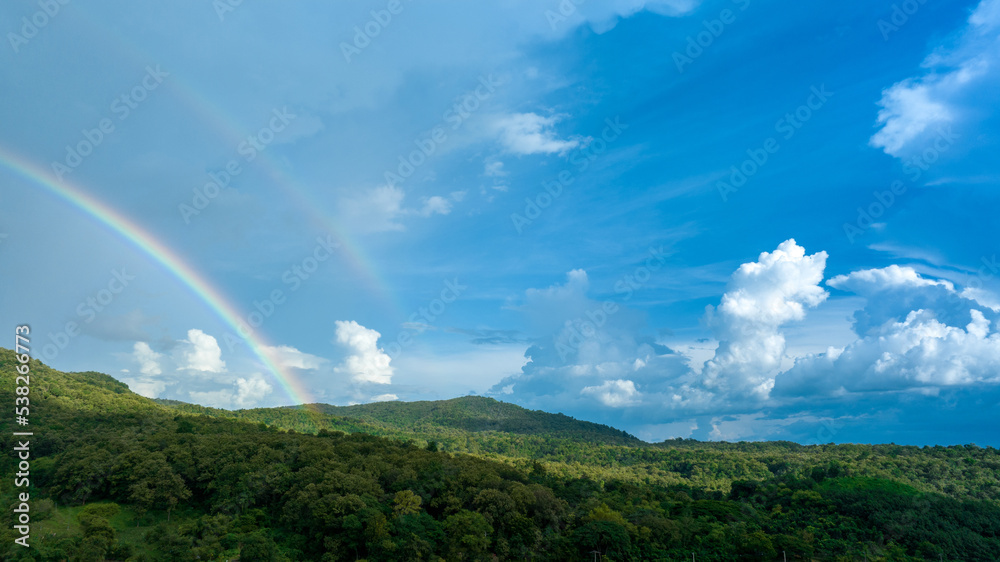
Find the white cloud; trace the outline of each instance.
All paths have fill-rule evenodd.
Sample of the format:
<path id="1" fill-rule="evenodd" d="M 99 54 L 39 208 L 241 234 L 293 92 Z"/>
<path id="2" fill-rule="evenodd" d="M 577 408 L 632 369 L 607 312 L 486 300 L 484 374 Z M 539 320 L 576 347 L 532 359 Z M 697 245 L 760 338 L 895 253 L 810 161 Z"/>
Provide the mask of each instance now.
<path id="1" fill-rule="evenodd" d="M 821 287 L 827 254 L 822 251 L 806 257 L 804 249 L 791 239 L 781 243 L 774 252 L 761 254 L 757 262 L 745 263 L 734 273 L 718 308 L 708 307 L 706 311 L 707 321 L 720 343 L 715 355 L 703 368 L 703 385 L 714 392 L 741 394 L 749 392 L 760 398 L 767 398 L 785 353 L 785 338 L 779 328 L 785 323 L 804 319 L 806 307 L 815 307 L 827 299 L 828 293 Z"/>
<path id="2" fill-rule="evenodd" d="M 228 409 L 237 408 L 243 409 L 257 407 L 264 398 L 272 392 L 272 386 L 259 375 L 255 374 L 248 378 L 240 377 L 235 380 L 232 387 L 206 391 L 189 391 L 188 394 L 191 400 L 195 403 L 211 407 Z"/>
<path id="3" fill-rule="evenodd" d="M 928 279 L 921 276 L 912 268 L 891 265 L 885 268 L 862 270 L 836 276 L 826 282 L 830 286 L 864 295 L 870 294 L 875 290 L 883 290 L 892 288 L 941 286 L 949 289 L 953 289 L 951 282 Z"/>
<path id="4" fill-rule="evenodd" d="M 402 189 L 385 185 L 366 190 L 354 197 L 346 199 L 341 202 L 343 213 L 348 221 L 360 230 L 368 232 L 401 231 L 406 227 L 397 220 L 403 214 L 402 204 L 405 194 Z"/>
<path id="5" fill-rule="evenodd" d="M 607 380 L 599 386 L 592 386 L 584 387 L 581 391 L 581 395 L 592 396 L 608 407 L 619 408 L 635 404 L 639 401 L 641 394 L 637 389 L 633 381 L 629 380 L 618 379 L 616 380 Z"/>
<path id="6" fill-rule="evenodd" d="M 493 159 L 487 159 L 484 163 L 484 174 L 488 177 L 504 177 L 509 174 L 504 169 L 504 164 L 502 161 Z"/>
<path id="7" fill-rule="evenodd" d="M 642 325 L 627 320 L 627 308 L 593 323 L 601 325 L 583 337 L 569 338 L 570 327 L 581 333 L 581 321 L 602 304 L 587 298 L 590 283 L 584 270 L 571 270 L 564 283 L 526 291 L 523 305 L 510 308 L 549 319 L 536 325 L 547 330 L 524 354 L 529 359 L 519 374 L 503 378 L 488 392 L 531 408 L 545 408 L 556 402 L 565 413 L 638 431 L 643 437 L 693 436 L 702 439 L 739 439 L 790 438 L 802 442 L 826 442 L 870 434 L 865 428 L 875 418 L 891 423 L 920 417 L 919 408 L 929 408 L 934 400 L 958 400 L 957 396 L 991 393 L 1000 396 L 1000 314 L 967 297 L 975 296 L 952 281 L 923 277 L 911 267 L 897 266 L 856 271 L 829 279 L 828 286 L 857 295 L 838 295 L 832 304 L 822 285 L 827 256 L 823 251 L 810 255 L 792 239 L 735 270 L 718 306 L 708 308 L 707 322 L 720 344 L 700 372 L 687 362 L 691 359 L 641 334 Z M 792 358 L 785 331 L 805 329 L 806 315 L 826 315 L 839 325 L 837 347 L 810 346 Z M 847 330 L 844 316 L 854 313 L 853 332 Z M 557 353 L 559 344 L 573 343 L 570 353 Z"/>
<path id="8" fill-rule="evenodd" d="M 422 208 L 416 212 L 419 216 L 426 217 L 436 214 L 446 215 L 450 213 L 452 209 L 452 203 L 446 199 L 440 196 L 434 196 L 424 199 L 424 203 Z"/>
<path id="9" fill-rule="evenodd" d="M 129 386 L 130 390 L 142 396 L 149 398 L 158 398 L 167 388 L 167 382 L 159 379 L 126 377 L 122 377 L 122 381 Z"/>
<path id="10" fill-rule="evenodd" d="M 952 121 L 953 113 L 945 103 L 936 99 L 939 83 L 934 86 L 911 79 L 907 79 L 885 90 L 879 103 L 882 107 L 878 114 L 878 123 L 883 127 L 869 140 L 872 146 L 884 149 L 887 154 L 899 156 L 904 146 L 931 126 Z"/>
<path id="11" fill-rule="evenodd" d="M 918 388 L 966 385 L 981 383 L 1000 384 L 1000 334 L 990 332 L 990 324 L 981 311 L 973 309 L 968 312 L 969 323 L 964 328 L 950 326 L 939 321 L 932 311 L 920 309 L 910 312 L 903 321 L 884 324 L 877 332 L 860 339 L 843 349 L 817 356 L 810 356 L 799 360 L 793 368 L 779 377 L 778 387 L 783 395 L 807 395 L 897 391 Z"/>
<path id="12" fill-rule="evenodd" d="M 508 152 L 519 155 L 564 153 L 580 145 L 580 139 L 562 140 L 557 138 L 553 126 L 560 120 L 560 116 L 545 117 L 532 113 L 518 113 L 504 116 L 496 120 L 495 127 L 500 137 L 500 142 Z"/>
<path id="13" fill-rule="evenodd" d="M 313 370 L 322 367 L 329 360 L 303 352 L 291 346 L 284 345 L 272 347 L 263 346 L 262 351 L 281 368 L 294 368 L 308 370 Z"/>
<path id="14" fill-rule="evenodd" d="M 382 394 L 371 397 L 370 401 L 373 402 L 396 401 L 400 398 L 395 394 L 391 394 L 387 393 L 388 394 Z"/>
<path id="15" fill-rule="evenodd" d="M 204 372 L 224 372 L 226 365 L 221 358 L 221 350 L 215 338 L 197 329 L 190 329 L 187 340 L 181 340 L 183 346 L 180 351 L 179 368 Z"/>
<path id="16" fill-rule="evenodd" d="M 922 309 L 933 311 L 939 321 L 952 326 L 961 326 L 967 322 L 969 310 L 976 307 L 985 310 L 991 308 L 980 304 L 980 299 L 989 301 L 989 293 L 966 290 L 959 292 L 951 281 L 924 278 L 911 267 L 892 265 L 885 268 L 855 271 L 847 275 L 839 275 L 829 280 L 826 284 L 838 289 L 852 292 L 867 299 L 864 307 L 854 312 L 853 330 L 859 336 L 865 336 L 876 331 L 888 322 L 901 322 L 911 311 Z"/>
<path id="17" fill-rule="evenodd" d="M 407 216 L 417 216 L 426 218 L 436 214 L 445 216 L 451 212 L 454 204 L 449 199 L 441 196 L 432 196 L 423 199 L 421 208 L 404 208 L 405 192 L 399 187 L 384 185 L 363 191 L 359 194 L 342 200 L 340 204 L 343 217 L 359 231 L 368 232 L 402 231 L 406 229 L 401 219 Z M 453 201 L 459 201 L 464 197 L 464 192 L 453 192 L 451 196 Z"/>
<path id="18" fill-rule="evenodd" d="M 381 384 L 390 384 L 395 369 L 390 364 L 391 358 L 376 344 L 381 334 L 373 329 L 368 329 L 354 321 L 336 321 L 336 341 L 347 348 L 350 352 L 341 365 L 335 368 L 335 372 L 348 374 L 355 382 Z"/>
<path id="19" fill-rule="evenodd" d="M 233 392 L 229 389 L 220 389 L 211 391 L 189 391 L 188 395 L 193 403 L 209 407 L 227 409 L 232 407 L 233 397 Z"/>
<path id="20" fill-rule="evenodd" d="M 240 377 L 236 381 L 236 395 L 233 400 L 236 405 L 242 408 L 253 407 L 257 405 L 266 396 L 271 393 L 274 388 L 260 376 L 255 376 L 249 379 Z"/>
<path id="21" fill-rule="evenodd" d="M 162 372 L 159 360 L 162 358 L 162 354 L 153 351 L 146 342 L 135 342 L 133 349 L 133 357 L 140 367 L 140 373 L 144 375 L 158 375 Z"/>
<path id="22" fill-rule="evenodd" d="M 997 102 L 996 86 L 985 82 L 984 77 L 995 77 L 1000 59 L 1000 39 L 994 30 L 1000 23 L 1000 0 L 983 0 L 973 12 L 954 45 L 938 47 L 921 65 L 927 70 L 923 75 L 909 78 L 897 83 L 883 91 L 877 120 L 880 128 L 870 139 L 870 145 L 882 149 L 888 154 L 899 157 L 905 155 L 914 141 L 925 138 L 941 126 L 955 124 L 979 111 L 990 111 Z"/>

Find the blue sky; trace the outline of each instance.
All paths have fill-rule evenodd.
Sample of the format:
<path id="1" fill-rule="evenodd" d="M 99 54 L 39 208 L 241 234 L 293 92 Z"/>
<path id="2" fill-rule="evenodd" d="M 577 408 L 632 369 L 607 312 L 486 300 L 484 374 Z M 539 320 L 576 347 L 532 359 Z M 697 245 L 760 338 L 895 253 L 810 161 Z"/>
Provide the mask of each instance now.
<path id="1" fill-rule="evenodd" d="M 473 393 L 621 427 L 649 441 L 669 438 L 997 445 L 995 412 L 1000 402 L 1000 264 L 997 257 L 1000 1 L 779 3 L 750 0 L 468 3 L 400 0 L 331 5 L 319 2 L 262 5 L 221 0 L 139 7 L 122 1 L 90 5 L 44 1 L 4 2 L 0 14 L 7 45 L 0 49 L 0 147 L 127 216 L 219 290 L 244 319 L 256 309 L 269 312 L 255 332 L 269 346 L 262 352 L 322 403 L 442 399 Z M 143 394 L 230 408 L 289 404 L 294 398 L 214 309 L 151 256 L 100 221 L 10 168 L 0 165 L 0 311 L 6 323 L 32 325 L 36 355 L 58 369 L 107 371 Z M 77 322 L 81 333 L 66 335 L 66 322 Z"/>

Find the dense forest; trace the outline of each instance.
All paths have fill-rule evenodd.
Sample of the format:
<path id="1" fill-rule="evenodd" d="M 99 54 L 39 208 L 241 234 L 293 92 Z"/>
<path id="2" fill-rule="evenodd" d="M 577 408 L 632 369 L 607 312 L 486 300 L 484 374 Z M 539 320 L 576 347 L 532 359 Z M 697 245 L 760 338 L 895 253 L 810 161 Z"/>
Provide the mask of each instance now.
<path id="1" fill-rule="evenodd" d="M 99 373 L 62 373 L 31 360 L 31 488 L 15 488 L 16 456 L 13 417 L 2 437 L 3 560 L 598 560 L 1000 560 L 1000 455 L 996 449 L 973 446 L 925 447 L 850 445 L 803 446 L 791 443 L 704 443 L 681 439 L 650 445 L 618 430 L 475 396 L 440 402 L 384 403 L 347 407 L 318 406 L 229 411 L 139 397 L 113 378 Z M 16 495 L 28 491 L 31 496 L 30 549 L 14 544 Z M 13 408 L 17 357 L 0 348 L 0 398 Z"/>

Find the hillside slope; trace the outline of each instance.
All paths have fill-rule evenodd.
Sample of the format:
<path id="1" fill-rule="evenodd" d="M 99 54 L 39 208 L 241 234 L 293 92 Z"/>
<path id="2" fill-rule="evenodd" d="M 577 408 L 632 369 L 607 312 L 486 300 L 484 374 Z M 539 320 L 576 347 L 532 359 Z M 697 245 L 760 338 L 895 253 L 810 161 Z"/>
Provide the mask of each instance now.
<path id="1" fill-rule="evenodd" d="M 1000 560 L 1000 453 L 972 446 L 927 448 L 852 445 L 811 447 L 767 443 L 648 445 L 589 444 L 583 439 L 551 438 L 554 459 L 530 460 L 511 447 L 500 463 L 469 455 L 436 452 L 408 441 L 322 430 L 311 436 L 231 418 L 270 415 L 297 423 L 308 418 L 321 425 L 346 418 L 294 408 L 231 412 L 175 403 L 170 407 L 131 393 L 125 385 L 101 373 L 61 373 L 32 360 L 30 424 L 31 436 L 31 550 L 15 545 L 14 513 L 8 508 L 0 517 L 0 558 L 7 560 L 304 560 L 583 560 L 598 554 L 610 560 L 778 560 L 783 550 L 789 560 Z M 442 432 L 459 435 L 468 443 L 527 442 L 546 445 L 546 435 L 460 429 L 446 424 L 482 429 L 481 420 L 463 421 L 452 414 L 477 403 L 463 399 L 454 404 L 391 408 L 350 408 L 356 424 L 385 425 L 388 411 L 399 424 L 431 419 Z M 0 349 L 0 402 L 13 405 L 17 359 L 10 350 Z M 0 503 L 16 506 L 13 478 L 0 478 Z M 13 475 L 18 459 L 9 453 L 0 458 L 0 473 Z M 9 430 L 0 439 L 8 453 L 16 443 Z M 526 412 L 532 419 L 557 419 Z"/>
<path id="2" fill-rule="evenodd" d="M 318 411 L 338 418 L 359 420 L 372 424 L 419 432 L 431 431 L 437 428 L 451 428 L 474 433 L 491 431 L 524 435 L 545 435 L 549 437 L 582 440 L 593 443 L 623 445 L 640 445 L 641 441 L 628 433 L 605 425 L 578 420 L 560 413 L 554 414 L 537 410 L 528 410 L 516 405 L 481 396 L 466 396 L 448 400 L 408 402 L 381 402 L 341 407 L 322 404 L 315 405 Z"/>

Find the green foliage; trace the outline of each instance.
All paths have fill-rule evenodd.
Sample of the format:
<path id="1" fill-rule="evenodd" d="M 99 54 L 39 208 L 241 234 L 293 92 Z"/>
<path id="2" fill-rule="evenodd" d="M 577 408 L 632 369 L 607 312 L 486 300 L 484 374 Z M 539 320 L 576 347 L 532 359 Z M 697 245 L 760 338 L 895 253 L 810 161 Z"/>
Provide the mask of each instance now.
<path id="1" fill-rule="evenodd" d="M 32 550 L 14 547 L 11 510 L 2 515 L 0 559 L 41 560 L 521 560 L 688 560 L 777 560 L 783 551 L 790 560 L 1000 560 L 1000 454 L 993 448 L 838 445 L 806 447 L 790 443 L 699 443 L 684 439 L 648 445 L 616 430 L 477 397 L 440 402 L 226 411 L 142 398 L 107 376 L 94 373 L 61 373 L 32 361 L 32 431 L 45 438 L 32 440 Z M 14 354 L 0 348 L 0 400 L 12 401 Z M 0 500 L 13 505 L 15 492 L 9 479 L 0 479 Z M 13 473 L 13 457 L 0 458 L 0 469 Z M 0 441 L 10 451 L 12 436 L 0 434 Z"/>

